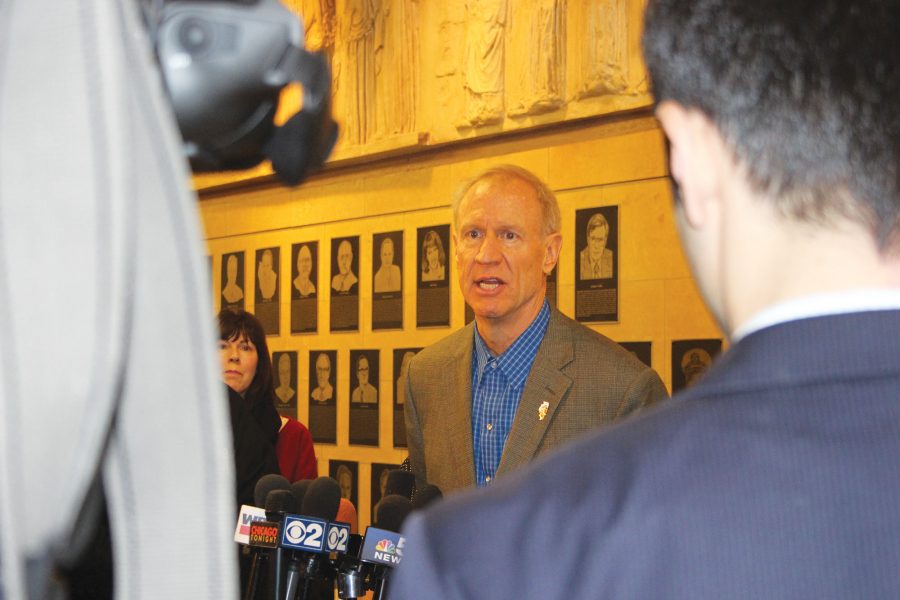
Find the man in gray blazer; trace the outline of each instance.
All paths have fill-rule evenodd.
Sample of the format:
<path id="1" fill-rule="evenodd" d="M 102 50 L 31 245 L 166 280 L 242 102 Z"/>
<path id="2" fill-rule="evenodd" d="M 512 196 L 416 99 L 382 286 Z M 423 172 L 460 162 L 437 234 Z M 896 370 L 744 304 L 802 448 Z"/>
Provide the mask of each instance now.
<path id="1" fill-rule="evenodd" d="M 561 243 L 559 208 L 552 191 L 534 175 L 519 167 L 503 166 L 488 170 L 464 185 L 453 206 L 454 232 L 460 288 L 475 314 L 474 323 L 418 353 L 409 363 L 405 410 L 410 462 L 419 484 L 428 482 L 448 492 L 477 485 L 488 486 L 495 478 L 530 462 L 538 454 L 561 445 L 583 433 L 626 416 L 637 409 L 667 397 L 666 389 L 657 375 L 614 342 L 551 309 L 546 300 L 546 277 L 557 264 Z"/>
<path id="2" fill-rule="evenodd" d="M 900 598 L 900 254 L 900 2 L 879 0 L 795 0 L 786 3 L 743 0 L 648 0 L 645 24 L 645 56 L 657 102 L 656 114 L 670 143 L 676 221 L 703 297 L 733 343 L 697 384 L 671 401 L 577 443 L 479 494 L 459 495 L 407 520 L 403 562 L 392 581 L 391 598 L 565 600 L 580 598 L 699 600 Z"/>

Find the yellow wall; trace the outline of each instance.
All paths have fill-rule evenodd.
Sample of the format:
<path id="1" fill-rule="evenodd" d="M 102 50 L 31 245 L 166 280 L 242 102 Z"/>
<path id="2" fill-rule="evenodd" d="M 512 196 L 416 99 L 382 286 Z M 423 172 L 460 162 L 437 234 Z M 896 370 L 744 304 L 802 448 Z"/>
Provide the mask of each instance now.
<path id="1" fill-rule="evenodd" d="M 585 124 L 560 124 L 551 129 L 434 148 L 429 152 L 354 166 L 334 167 L 293 190 L 264 182 L 230 191 L 221 188 L 201 193 L 200 207 L 212 260 L 212 294 L 218 311 L 222 253 L 245 251 L 245 282 L 253 281 L 255 250 L 275 246 L 281 247 L 281 335 L 269 339 L 270 351 L 296 350 L 299 357 L 298 398 L 309 398 L 308 349 L 338 349 L 338 444 L 316 446 L 321 473 L 327 473 L 328 459 L 359 461 L 359 524 L 369 523 L 370 463 L 400 463 L 406 451 L 392 448 L 393 348 L 426 346 L 463 325 L 465 304 L 455 283 L 456 267 L 451 261 L 451 327 L 415 329 L 416 228 L 450 222 L 449 204 L 458 182 L 487 167 L 500 163 L 515 163 L 533 171 L 554 189 L 561 203 L 564 240 L 558 275 L 560 309 L 570 316 L 574 314 L 575 210 L 600 205 L 619 205 L 619 322 L 590 326 L 617 341 L 652 341 L 652 365 L 671 388 L 671 341 L 681 339 L 722 337 L 698 295 L 679 246 L 673 222 L 662 135 L 648 109 L 625 116 L 596 118 Z M 318 239 L 320 281 L 325 282 L 330 269 L 330 239 L 349 235 L 360 235 L 360 329 L 358 333 L 329 333 L 329 296 L 319 295 L 319 335 L 290 335 L 291 244 Z M 402 331 L 371 331 L 372 233 L 404 230 L 404 327 Z M 349 446 L 347 439 L 350 389 L 346 375 L 350 349 L 380 348 L 380 448 Z M 306 423 L 308 405 L 301 400 L 298 418 Z M 247 309 L 253 311 L 253 294 L 247 293 Z"/>

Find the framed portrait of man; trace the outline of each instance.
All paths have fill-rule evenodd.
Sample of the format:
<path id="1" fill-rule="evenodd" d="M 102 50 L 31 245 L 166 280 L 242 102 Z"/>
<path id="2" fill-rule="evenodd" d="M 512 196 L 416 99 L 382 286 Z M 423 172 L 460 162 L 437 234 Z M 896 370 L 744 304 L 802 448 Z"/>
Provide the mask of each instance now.
<path id="1" fill-rule="evenodd" d="M 576 247 L 575 278 L 575 319 L 584 322 L 618 322 L 618 206 L 599 206 L 576 211 L 576 227 L 574 236 Z"/>
<path id="2" fill-rule="evenodd" d="M 221 282 L 220 296 L 222 309 L 244 309 L 245 305 L 244 282 L 244 251 L 223 254 L 222 259 L 221 272 Z"/>

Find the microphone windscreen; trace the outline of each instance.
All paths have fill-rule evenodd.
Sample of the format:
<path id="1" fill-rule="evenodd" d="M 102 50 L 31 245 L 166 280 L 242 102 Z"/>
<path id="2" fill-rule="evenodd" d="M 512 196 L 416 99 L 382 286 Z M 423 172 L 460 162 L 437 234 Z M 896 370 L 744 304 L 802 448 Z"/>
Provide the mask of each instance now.
<path id="1" fill-rule="evenodd" d="M 427 484 L 421 488 L 417 489 L 415 496 L 412 501 L 412 506 L 414 510 L 420 510 L 437 501 L 442 499 L 443 495 L 441 491 L 437 486 L 431 484 Z"/>
<path id="2" fill-rule="evenodd" d="M 392 469 L 388 474 L 384 495 L 399 495 L 409 500 L 412 498 L 415 485 L 415 477 L 413 473 L 399 469 Z"/>
<path id="3" fill-rule="evenodd" d="M 323 476 L 312 481 L 303 500 L 301 514 L 305 516 L 321 518 L 330 521 L 334 520 L 339 508 L 341 496 L 340 484 L 331 477 Z"/>
<path id="4" fill-rule="evenodd" d="M 350 524 L 350 533 L 353 534 L 358 533 L 358 517 L 357 512 L 352 502 L 345 498 L 341 498 L 336 516 L 334 520 Z"/>
<path id="5" fill-rule="evenodd" d="M 254 491 L 254 498 L 255 506 L 260 507 L 265 507 L 266 498 L 271 491 L 278 490 L 290 490 L 290 483 L 286 478 L 279 474 L 266 474 L 257 481 Z"/>
<path id="6" fill-rule="evenodd" d="M 268 513 L 296 513 L 296 503 L 294 495 L 289 488 L 286 490 L 272 490 L 267 496 L 265 502 L 265 511 Z"/>
<path id="7" fill-rule="evenodd" d="M 290 487 L 291 492 L 294 494 L 296 502 L 296 506 L 301 509 L 303 500 L 312 482 L 310 479 L 305 479 L 294 482 Z"/>
<path id="8" fill-rule="evenodd" d="M 376 507 L 375 527 L 386 530 L 395 532 L 399 532 L 405 519 L 412 510 L 412 504 L 408 499 L 398 495 L 386 495 L 378 504 Z"/>

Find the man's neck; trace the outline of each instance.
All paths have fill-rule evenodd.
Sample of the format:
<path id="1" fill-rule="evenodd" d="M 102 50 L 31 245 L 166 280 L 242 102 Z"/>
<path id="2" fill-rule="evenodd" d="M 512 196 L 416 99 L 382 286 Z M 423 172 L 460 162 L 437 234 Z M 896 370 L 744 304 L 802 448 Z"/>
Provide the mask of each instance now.
<path id="1" fill-rule="evenodd" d="M 900 254 L 880 254 L 870 233 L 861 226 L 850 224 L 828 228 L 793 223 L 776 231 L 770 229 L 769 241 L 771 246 L 755 255 L 756 266 L 745 260 L 744 280 L 731 277 L 731 317 L 729 325 L 732 331 L 738 330 L 756 315 L 770 307 L 812 296 L 849 292 L 856 290 L 900 289 Z"/>
<path id="2" fill-rule="evenodd" d="M 517 315 L 515 320 L 508 321 L 504 319 L 494 319 L 476 316 L 476 321 L 478 333 L 491 353 L 496 356 L 502 355 L 529 326 L 537 316 L 543 306 L 544 298 L 543 295 L 535 306 L 531 306 L 528 312 L 523 311 L 522 315 Z"/>

